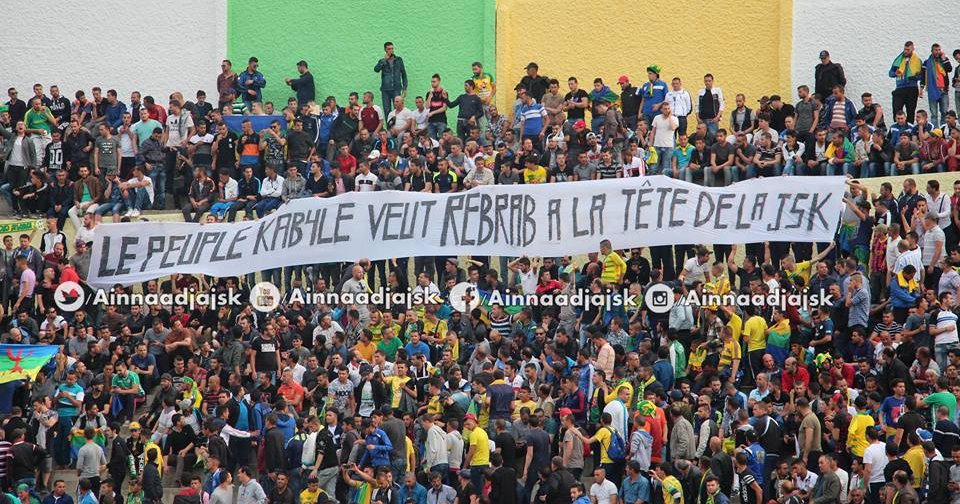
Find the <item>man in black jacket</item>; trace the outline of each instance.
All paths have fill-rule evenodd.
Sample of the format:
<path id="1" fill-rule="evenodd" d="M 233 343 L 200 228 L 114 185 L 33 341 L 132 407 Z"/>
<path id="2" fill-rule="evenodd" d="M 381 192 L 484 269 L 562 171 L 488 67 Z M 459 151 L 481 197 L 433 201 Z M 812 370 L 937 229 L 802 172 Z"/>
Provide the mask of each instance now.
<path id="1" fill-rule="evenodd" d="M 143 469 L 142 482 L 144 497 L 144 504 L 161 504 L 163 496 L 163 488 L 157 461 L 159 455 L 157 449 L 150 449 L 146 454 L 146 463 Z"/>
<path id="2" fill-rule="evenodd" d="M 563 467 L 563 461 L 561 456 L 556 456 L 551 459 L 550 474 L 546 482 L 546 504 L 570 504 L 570 490 L 578 481 L 571 472 Z"/>
<path id="3" fill-rule="evenodd" d="M 847 82 L 845 77 L 843 68 L 840 64 L 832 62 L 828 51 L 822 50 L 819 55 L 821 62 L 815 66 L 815 93 L 819 95 L 821 99 L 825 99 L 832 94 L 832 90 L 835 85 L 845 86 Z"/>
<path id="4" fill-rule="evenodd" d="M 265 418 L 266 433 L 263 439 L 264 460 L 267 471 L 268 478 L 265 482 L 270 488 L 264 490 L 269 493 L 276 482 L 278 474 L 285 474 L 285 470 L 286 460 L 284 448 L 284 437 L 283 433 L 277 426 L 278 418 L 275 413 L 271 413 Z"/>
<path id="5" fill-rule="evenodd" d="M 123 483 L 132 465 L 132 455 L 124 438 L 119 435 L 120 424 L 115 423 L 111 423 L 107 436 L 111 443 L 112 448 L 110 458 L 107 465 L 108 471 L 110 475 L 110 480 L 114 483 L 115 487 L 118 491 L 123 488 Z"/>
<path id="6" fill-rule="evenodd" d="M 503 458 L 500 453 L 492 453 L 489 458 L 494 469 L 491 476 L 491 483 L 489 495 L 490 502 L 501 504 L 515 504 L 517 495 L 517 475 L 515 469 L 511 467 L 505 467 L 503 464 Z"/>

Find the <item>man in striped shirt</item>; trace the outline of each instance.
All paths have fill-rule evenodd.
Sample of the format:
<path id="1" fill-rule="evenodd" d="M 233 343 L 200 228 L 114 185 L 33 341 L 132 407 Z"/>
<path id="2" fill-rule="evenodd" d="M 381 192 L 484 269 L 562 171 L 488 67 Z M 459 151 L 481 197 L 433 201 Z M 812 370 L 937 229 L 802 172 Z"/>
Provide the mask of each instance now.
<path id="1" fill-rule="evenodd" d="M 612 245 L 609 240 L 605 239 L 600 242 L 600 253 L 603 257 L 603 269 L 601 275 L 601 281 L 605 284 L 609 284 L 613 285 L 620 284 L 621 280 L 627 269 L 626 263 L 618 253 L 612 249 Z"/>

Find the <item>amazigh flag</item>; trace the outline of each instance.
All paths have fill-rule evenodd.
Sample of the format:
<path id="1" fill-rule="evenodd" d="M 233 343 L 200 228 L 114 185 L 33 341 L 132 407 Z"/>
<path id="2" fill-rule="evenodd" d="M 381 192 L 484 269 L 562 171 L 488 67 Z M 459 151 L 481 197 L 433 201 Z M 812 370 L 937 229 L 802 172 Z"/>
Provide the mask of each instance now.
<path id="1" fill-rule="evenodd" d="M 0 344 L 0 383 L 4 383 L 24 379 L 35 379 L 38 373 L 59 351 L 59 345 L 34 345 Z"/>
<path id="2" fill-rule="evenodd" d="M 916 54 L 911 54 L 908 58 L 901 52 L 894 61 L 893 65 L 900 73 L 901 78 L 909 78 L 919 75 L 922 69 L 922 64 L 919 58 Z"/>

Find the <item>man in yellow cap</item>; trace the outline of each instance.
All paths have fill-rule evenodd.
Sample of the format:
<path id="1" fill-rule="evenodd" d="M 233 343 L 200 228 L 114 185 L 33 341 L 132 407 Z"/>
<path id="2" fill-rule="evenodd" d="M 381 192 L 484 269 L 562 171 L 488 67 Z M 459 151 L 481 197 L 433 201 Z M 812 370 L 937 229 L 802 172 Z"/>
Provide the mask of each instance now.
<path id="1" fill-rule="evenodd" d="M 927 139 L 923 141 L 920 150 L 922 173 L 939 173 L 945 171 L 945 163 L 947 148 L 942 129 L 937 128 L 932 130 Z"/>

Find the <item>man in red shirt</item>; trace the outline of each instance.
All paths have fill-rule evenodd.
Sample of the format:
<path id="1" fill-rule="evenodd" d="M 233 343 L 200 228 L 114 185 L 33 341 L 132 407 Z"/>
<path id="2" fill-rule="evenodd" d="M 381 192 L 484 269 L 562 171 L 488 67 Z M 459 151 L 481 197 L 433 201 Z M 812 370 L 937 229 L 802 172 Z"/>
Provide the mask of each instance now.
<path id="1" fill-rule="evenodd" d="M 798 365 L 796 358 L 792 357 L 788 357 L 785 362 L 784 370 L 782 374 L 782 390 L 786 392 L 793 390 L 795 382 L 799 381 L 803 382 L 805 386 L 809 386 L 810 377 L 808 372 L 805 368 Z"/>

